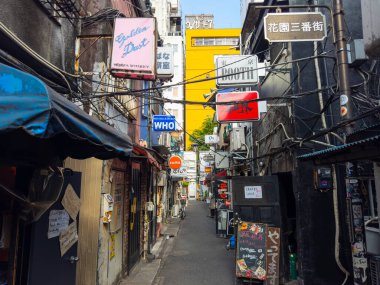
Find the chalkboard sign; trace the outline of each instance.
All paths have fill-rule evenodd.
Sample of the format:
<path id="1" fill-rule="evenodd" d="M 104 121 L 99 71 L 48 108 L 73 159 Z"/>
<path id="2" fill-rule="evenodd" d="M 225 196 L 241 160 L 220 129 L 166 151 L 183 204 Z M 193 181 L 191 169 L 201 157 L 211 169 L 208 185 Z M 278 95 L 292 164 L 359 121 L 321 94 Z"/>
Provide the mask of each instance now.
<path id="1" fill-rule="evenodd" d="M 247 222 L 243 222 L 238 225 L 237 242 L 236 265 L 236 276 L 246 278 L 253 279 L 266 280 L 266 248 L 267 226 L 264 224 L 253 223 Z"/>

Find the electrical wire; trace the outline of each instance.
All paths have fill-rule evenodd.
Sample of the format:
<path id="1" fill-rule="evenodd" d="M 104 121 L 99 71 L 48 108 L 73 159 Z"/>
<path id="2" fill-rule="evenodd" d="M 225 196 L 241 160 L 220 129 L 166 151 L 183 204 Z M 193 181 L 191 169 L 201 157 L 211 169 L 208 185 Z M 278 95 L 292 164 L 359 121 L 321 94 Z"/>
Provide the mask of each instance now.
<path id="1" fill-rule="evenodd" d="M 181 83 L 181 82 L 173 84 L 165 85 L 136 90 L 133 89 L 129 92 L 122 92 L 104 93 L 101 95 L 95 95 L 91 97 L 105 96 L 126 95 L 132 95 L 133 93 L 137 93 L 149 91 L 158 90 L 179 86 L 191 84 L 201 83 L 217 79 L 226 77 L 228 76 L 241 74 L 247 71 L 239 71 L 241 72 L 230 73 L 226 75 L 222 75 L 201 79 L 189 81 L 185 83 Z M 315 56 L 311 56 L 298 59 L 281 63 L 273 64 L 269 66 L 259 67 L 251 69 L 251 71 L 258 71 L 258 70 L 276 67 L 304 61 L 309 60 L 316 58 L 330 58 L 336 61 L 335 57 L 330 56 L 326 55 L 334 50 L 323 52 Z"/>

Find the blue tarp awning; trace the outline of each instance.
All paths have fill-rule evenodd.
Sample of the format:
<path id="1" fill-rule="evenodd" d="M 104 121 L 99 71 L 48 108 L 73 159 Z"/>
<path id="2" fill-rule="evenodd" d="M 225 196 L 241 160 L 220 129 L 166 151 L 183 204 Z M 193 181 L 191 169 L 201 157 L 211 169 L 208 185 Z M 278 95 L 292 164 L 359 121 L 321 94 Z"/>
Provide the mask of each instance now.
<path id="1" fill-rule="evenodd" d="M 51 163 L 53 159 L 70 157 L 78 159 L 93 157 L 104 159 L 129 156 L 133 146 L 129 137 L 104 123 L 90 116 L 77 106 L 49 87 L 36 77 L 0 63 L 0 161 L 18 161 L 23 160 L 44 163 Z"/>

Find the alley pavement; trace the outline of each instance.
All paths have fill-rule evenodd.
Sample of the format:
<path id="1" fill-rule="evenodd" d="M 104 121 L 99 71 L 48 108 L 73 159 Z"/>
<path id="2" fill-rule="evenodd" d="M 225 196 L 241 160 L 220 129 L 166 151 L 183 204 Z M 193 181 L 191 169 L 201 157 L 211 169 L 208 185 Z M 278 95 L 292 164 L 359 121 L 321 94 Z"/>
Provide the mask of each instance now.
<path id="1" fill-rule="evenodd" d="M 153 282 L 154 285 L 196 285 L 206 284 L 205 285 L 221 284 L 225 285 L 234 284 L 234 250 L 226 251 L 227 239 L 217 237 L 215 231 L 215 220 L 208 216 L 208 206 L 205 202 L 191 201 L 186 210 L 186 215 L 185 219 L 181 221 L 177 237 L 172 236 L 166 239 L 158 258 L 160 261 L 160 267 L 156 276 Z"/>

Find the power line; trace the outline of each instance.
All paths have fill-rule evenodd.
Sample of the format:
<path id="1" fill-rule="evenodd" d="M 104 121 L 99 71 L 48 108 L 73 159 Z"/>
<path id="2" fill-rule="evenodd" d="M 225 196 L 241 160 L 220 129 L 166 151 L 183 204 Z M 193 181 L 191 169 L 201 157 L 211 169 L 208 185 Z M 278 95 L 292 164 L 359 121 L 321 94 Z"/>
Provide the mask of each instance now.
<path id="1" fill-rule="evenodd" d="M 245 71 L 239 71 L 241 72 L 230 73 L 226 75 L 215 76 L 213 77 L 196 80 L 190 81 L 185 82 L 187 83 L 178 83 L 161 86 L 157 86 L 144 89 L 136 90 L 131 89 L 129 92 L 120 92 L 104 93 L 101 95 L 96 95 L 90 96 L 95 98 L 100 96 L 106 96 L 127 95 L 131 95 L 134 93 L 139 93 L 148 91 L 159 90 L 182 85 L 201 83 L 217 79 L 240 74 L 247 72 Z M 293 63 L 301 62 L 306 60 L 310 60 L 316 58 L 330 58 L 335 60 L 335 57 L 326 55 L 334 50 L 329 50 L 331 51 L 323 52 L 315 56 L 311 56 L 298 59 L 281 63 L 274 64 L 267 66 L 254 68 L 249 71 L 257 71 L 263 69 L 267 69 L 279 66 L 281 66 Z"/>

